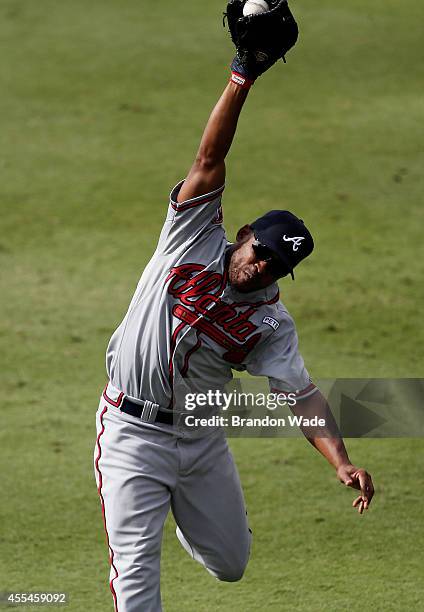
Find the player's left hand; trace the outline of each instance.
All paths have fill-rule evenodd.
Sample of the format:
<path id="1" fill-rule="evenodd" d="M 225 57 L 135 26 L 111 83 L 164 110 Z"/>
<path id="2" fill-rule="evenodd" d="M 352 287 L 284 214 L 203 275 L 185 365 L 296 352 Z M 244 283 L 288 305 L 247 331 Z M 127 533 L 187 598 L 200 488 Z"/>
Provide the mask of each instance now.
<path id="1" fill-rule="evenodd" d="M 374 488 L 371 475 L 363 469 L 359 469 L 353 465 L 348 464 L 346 465 L 341 465 L 337 470 L 337 476 L 342 483 L 355 489 L 360 490 L 361 494 L 353 501 L 352 506 L 358 508 L 359 514 L 363 514 L 363 511 L 368 509 L 374 494 Z"/>

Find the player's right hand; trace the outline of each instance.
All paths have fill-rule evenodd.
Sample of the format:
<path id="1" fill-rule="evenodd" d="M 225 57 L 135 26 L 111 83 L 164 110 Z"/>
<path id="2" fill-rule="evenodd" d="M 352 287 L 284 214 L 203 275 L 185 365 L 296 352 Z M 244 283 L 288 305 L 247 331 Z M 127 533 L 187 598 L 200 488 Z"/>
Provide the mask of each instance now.
<path id="1" fill-rule="evenodd" d="M 359 469 L 351 464 L 340 466 L 337 470 L 337 476 L 342 483 L 355 489 L 360 490 L 361 494 L 353 500 L 352 506 L 358 509 L 359 514 L 363 514 L 364 510 L 368 510 L 370 504 L 374 494 L 374 487 L 371 475 L 363 469 Z"/>

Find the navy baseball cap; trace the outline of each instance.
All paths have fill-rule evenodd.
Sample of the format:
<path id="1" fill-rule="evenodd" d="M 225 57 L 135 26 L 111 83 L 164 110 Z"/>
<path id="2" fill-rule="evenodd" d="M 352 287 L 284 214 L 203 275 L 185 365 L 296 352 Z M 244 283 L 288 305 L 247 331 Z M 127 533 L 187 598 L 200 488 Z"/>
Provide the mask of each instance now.
<path id="1" fill-rule="evenodd" d="M 284 210 L 272 210 L 256 220 L 250 226 L 253 230 L 256 239 L 263 245 L 270 249 L 278 258 L 281 262 L 283 267 L 291 274 L 293 281 L 294 277 L 293 269 L 297 265 L 313 251 L 314 243 L 312 236 L 302 220 L 292 213 Z"/>

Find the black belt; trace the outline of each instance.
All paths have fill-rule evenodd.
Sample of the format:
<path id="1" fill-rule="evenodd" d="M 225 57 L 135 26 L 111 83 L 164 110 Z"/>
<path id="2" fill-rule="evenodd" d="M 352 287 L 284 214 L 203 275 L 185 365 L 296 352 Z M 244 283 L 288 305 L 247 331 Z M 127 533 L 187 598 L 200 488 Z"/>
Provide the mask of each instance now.
<path id="1" fill-rule="evenodd" d="M 121 411 L 137 418 L 141 418 L 144 409 L 144 405 L 137 404 L 131 401 L 126 398 L 124 398 L 120 407 Z M 157 422 L 170 425 L 174 425 L 174 414 L 172 411 L 168 412 L 162 411 L 159 409 L 154 419 L 148 422 Z"/>

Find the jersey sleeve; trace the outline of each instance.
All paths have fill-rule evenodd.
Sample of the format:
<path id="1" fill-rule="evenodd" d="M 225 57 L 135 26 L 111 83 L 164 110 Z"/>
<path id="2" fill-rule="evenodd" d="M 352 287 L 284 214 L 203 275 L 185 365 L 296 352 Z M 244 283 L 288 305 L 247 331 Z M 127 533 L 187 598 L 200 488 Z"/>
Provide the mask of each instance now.
<path id="1" fill-rule="evenodd" d="M 317 389 L 310 377 L 298 348 L 298 339 L 294 321 L 285 310 L 279 326 L 268 340 L 258 347 L 252 356 L 252 360 L 246 364 L 246 368 L 249 373 L 256 376 L 268 376 L 271 392 L 295 393 L 297 399 L 303 399 L 314 393 Z"/>
<path id="2" fill-rule="evenodd" d="M 169 205 L 166 219 L 159 238 L 158 247 L 158 251 L 169 253 L 195 240 L 204 232 L 218 227 L 222 227 L 223 216 L 222 215 L 222 195 L 225 185 L 216 190 L 182 202 L 177 202 L 178 194 L 185 180 L 181 180 L 174 188 L 171 192 Z"/>

